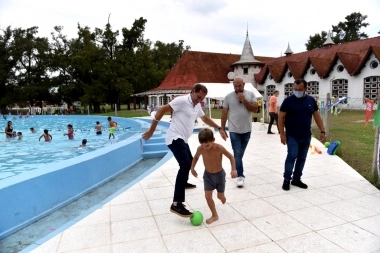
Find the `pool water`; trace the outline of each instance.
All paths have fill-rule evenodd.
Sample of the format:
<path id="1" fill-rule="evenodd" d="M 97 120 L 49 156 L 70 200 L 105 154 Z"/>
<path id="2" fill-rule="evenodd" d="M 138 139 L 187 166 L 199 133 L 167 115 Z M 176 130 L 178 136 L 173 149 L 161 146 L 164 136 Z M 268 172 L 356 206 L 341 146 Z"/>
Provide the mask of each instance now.
<path id="1" fill-rule="evenodd" d="M 81 155 L 98 149 L 133 136 L 139 138 L 144 131 L 151 125 L 144 121 L 136 119 L 111 117 L 117 124 L 117 128 L 114 134 L 116 139 L 109 139 L 108 124 L 107 117 L 99 116 L 36 116 L 27 118 L 9 118 L 3 121 L 4 130 L 8 120 L 12 120 L 14 132 L 22 132 L 23 137 L 20 141 L 18 137 L 12 138 L 6 138 L 4 133 L 0 133 L 0 144 L 1 148 L 0 157 L 0 180 L 14 176 L 26 171 L 37 169 L 46 164 L 51 163 L 52 167 L 57 162 L 77 157 Z M 63 134 L 67 132 L 67 124 L 72 124 L 74 129 L 74 139 L 70 140 Z M 39 142 L 39 138 L 43 133 L 43 129 L 48 129 L 52 137 L 52 142 L 45 142 L 43 136 Z M 96 135 L 95 128 L 97 120 L 103 127 L 102 135 Z M 79 147 L 83 139 L 87 140 L 87 147 Z M 32 134 L 28 128 L 33 127 L 37 132 Z"/>

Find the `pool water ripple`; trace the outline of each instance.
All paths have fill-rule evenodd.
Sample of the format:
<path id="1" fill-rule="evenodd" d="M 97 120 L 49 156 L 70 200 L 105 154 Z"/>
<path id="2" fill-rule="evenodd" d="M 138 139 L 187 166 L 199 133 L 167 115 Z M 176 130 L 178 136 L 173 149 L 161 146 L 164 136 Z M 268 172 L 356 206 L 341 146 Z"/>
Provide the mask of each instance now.
<path id="1" fill-rule="evenodd" d="M 23 133 L 23 137 L 20 141 L 18 138 L 6 138 L 4 133 L 1 134 L 0 141 L 1 150 L 0 155 L 0 180 L 17 175 L 23 172 L 40 168 L 46 164 L 54 163 L 73 158 L 126 139 L 136 134 L 140 134 L 149 126 L 146 122 L 136 119 L 112 117 L 118 124 L 117 130 L 115 132 L 115 138 L 108 139 L 108 124 L 107 117 L 99 116 L 33 116 L 35 117 L 11 119 L 14 131 Z M 43 129 L 48 129 L 52 137 L 52 142 L 44 142 L 42 137 L 40 142 L 39 138 L 43 133 Z M 74 140 L 70 140 L 63 134 L 67 132 L 67 124 L 72 124 L 74 129 Z M 104 127 L 101 135 L 96 135 L 95 128 L 96 120 Z M 87 139 L 87 147 L 79 147 L 83 139 Z M 32 134 L 28 128 L 33 127 L 37 132 Z M 8 120 L 4 120 L 3 123 L 4 130 Z"/>

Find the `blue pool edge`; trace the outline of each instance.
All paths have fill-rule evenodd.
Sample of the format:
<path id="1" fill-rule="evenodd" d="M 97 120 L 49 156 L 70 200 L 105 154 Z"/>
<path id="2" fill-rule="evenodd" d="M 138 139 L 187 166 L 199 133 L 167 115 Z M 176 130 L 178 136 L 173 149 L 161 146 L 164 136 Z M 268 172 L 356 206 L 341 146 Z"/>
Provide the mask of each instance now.
<path id="1" fill-rule="evenodd" d="M 19 252 L 22 253 L 26 253 L 31 251 L 35 249 L 48 241 L 52 238 L 56 236 L 75 224 L 95 211 L 99 209 L 116 197 L 124 192 L 133 186 L 155 170 L 160 167 L 168 161 L 173 156 L 171 152 L 167 152 L 167 154 L 157 163 L 148 170 L 147 170 L 128 184 L 116 192 L 94 206 L 72 220 L 66 223 L 60 227 L 44 237 L 40 239 L 31 245 Z"/>
<path id="2" fill-rule="evenodd" d="M 0 225 L 0 240 L 25 227 L 43 217 L 57 210 L 67 204 L 79 198 L 95 188 L 122 173 L 140 161 L 144 158 L 144 149 L 151 149 L 156 147 L 157 143 L 151 144 L 141 138 L 141 133 L 130 138 L 113 144 L 104 149 L 96 150 L 78 157 L 74 159 L 70 159 L 60 163 L 50 165 L 51 168 L 47 170 L 36 170 L 4 180 L 0 188 L 0 197 L 3 201 L 3 205 L 0 206 L 0 211 L 3 217 L 7 217 Z M 165 145 L 165 150 L 161 150 L 157 157 L 161 158 L 166 156 L 169 150 Z M 155 137 L 164 143 L 164 135 L 158 132 Z M 160 122 L 160 125 L 168 127 L 170 123 L 166 122 Z M 136 119 L 151 122 L 151 119 L 134 118 Z"/>

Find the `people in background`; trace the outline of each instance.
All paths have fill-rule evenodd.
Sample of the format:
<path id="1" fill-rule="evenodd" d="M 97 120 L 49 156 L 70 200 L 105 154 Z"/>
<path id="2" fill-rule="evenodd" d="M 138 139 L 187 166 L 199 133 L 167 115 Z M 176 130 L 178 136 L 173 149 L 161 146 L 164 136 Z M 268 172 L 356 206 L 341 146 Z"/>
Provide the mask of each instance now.
<path id="1" fill-rule="evenodd" d="M 32 126 L 30 129 L 31 133 L 36 133 L 36 131 Z"/>
<path id="2" fill-rule="evenodd" d="M 271 130 L 272 124 L 273 126 L 274 121 L 276 121 L 276 123 L 278 131 L 279 133 L 278 124 L 278 115 L 277 98 L 280 92 L 277 90 L 276 89 L 271 97 L 270 96 L 269 103 L 269 110 L 270 120 L 267 133 L 270 134 L 274 134 Z"/>
<path id="3" fill-rule="evenodd" d="M 81 144 L 80 147 L 85 147 L 87 143 L 87 140 L 85 139 L 83 139 Z"/>
<path id="4" fill-rule="evenodd" d="M 45 142 L 50 142 L 52 139 L 52 137 L 49 133 L 47 129 L 45 129 L 43 134 L 41 136 L 40 135 L 39 142 L 41 138 L 44 137 Z"/>
<path id="5" fill-rule="evenodd" d="M 111 117 L 108 117 L 107 119 L 109 123 L 109 139 L 110 139 L 112 135 L 113 139 L 115 139 L 115 135 L 114 134 L 117 124 L 117 123 L 113 121 Z"/>
<path id="6" fill-rule="evenodd" d="M 96 135 L 101 135 L 102 133 L 102 127 L 103 127 L 98 120 L 97 122 L 96 120 L 95 130 L 96 128 Z"/>
<path id="7" fill-rule="evenodd" d="M 8 121 L 7 126 L 6 125 L 5 130 L 6 138 L 12 138 L 13 132 L 13 127 L 12 123 L 13 125 L 12 121 Z"/>
<path id="8" fill-rule="evenodd" d="M 67 135 L 68 137 L 68 139 L 73 140 L 74 138 L 74 130 L 72 125 L 70 124 L 67 125 L 68 131 L 68 132 L 63 135 Z"/>

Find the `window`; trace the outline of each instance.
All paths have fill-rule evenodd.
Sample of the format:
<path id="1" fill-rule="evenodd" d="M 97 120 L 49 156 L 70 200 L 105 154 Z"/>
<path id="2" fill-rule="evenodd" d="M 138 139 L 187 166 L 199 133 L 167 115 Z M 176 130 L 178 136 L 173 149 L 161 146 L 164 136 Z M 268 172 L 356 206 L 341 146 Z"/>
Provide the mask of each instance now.
<path id="1" fill-rule="evenodd" d="M 293 77 L 292 73 L 289 71 L 287 75 L 289 78 Z"/>
<path id="2" fill-rule="evenodd" d="M 377 95 L 380 90 L 380 76 L 372 76 L 364 78 L 364 85 L 363 98 L 367 98 L 375 101 L 375 103 L 378 103 L 378 99 Z M 371 63 L 372 65 L 372 62 Z"/>
<path id="3" fill-rule="evenodd" d="M 273 79 L 272 75 L 269 75 L 269 79 L 272 80 Z"/>
<path id="4" fill-rule="evenodd" d="M 311 69 L 310 72 L 311 75 L 315 75 L 316 72 L 315 69 Z"/>
<path id="5" fill-rule="evenodd" d="M 348 80 L 346 79 L 334 79 L 332 85 L 332 96 L 333 96 L 337 99 L 348 95 Z"/>
<path id="6" fill-rule="evenodd" d="M 246 75 L 248 74 L 248 67 L 244 67 L 243 70 L 243 74 Z"/>
<path id="7" fill-rule="evenodd" d="M 293 94 L 293 83 L 288 83 L 284 85 L 284 93 L 285 97 L 289 96 Z"/>
<path id="8" fill-rule="evenodd" d="M 373 69 L 377 68 L 379 64 L 377 61 L 373 61 L 370 63 L 370 67 Z"/>
<path id="9" fill-rule="evenodd" d="M 269 99 L 273 94 L 276 89 L 276 86 L 274 85 L 269 85 L 266 87 L 267 91 L 267 98 Z"/>
<path id="10" fill-rule="evenodd" d="M 151 96 L 150 98 L 151 104 L 149 105 L 157 105 L 157 97 L 155 96 Z"/>
<path id="11" fill-rule="evenodd" d="M 344 69 L 343 65 L 339 65 L 337 68 L 338 73 L 339 72 L 342 72 Z"/>
<path id="12" fill-rule="evenodd" d="M 312 95 L 320 96 L 319 95 L 319 82 L 315 81 L 312 81 L 307 83 L 307 94 Z"/>

